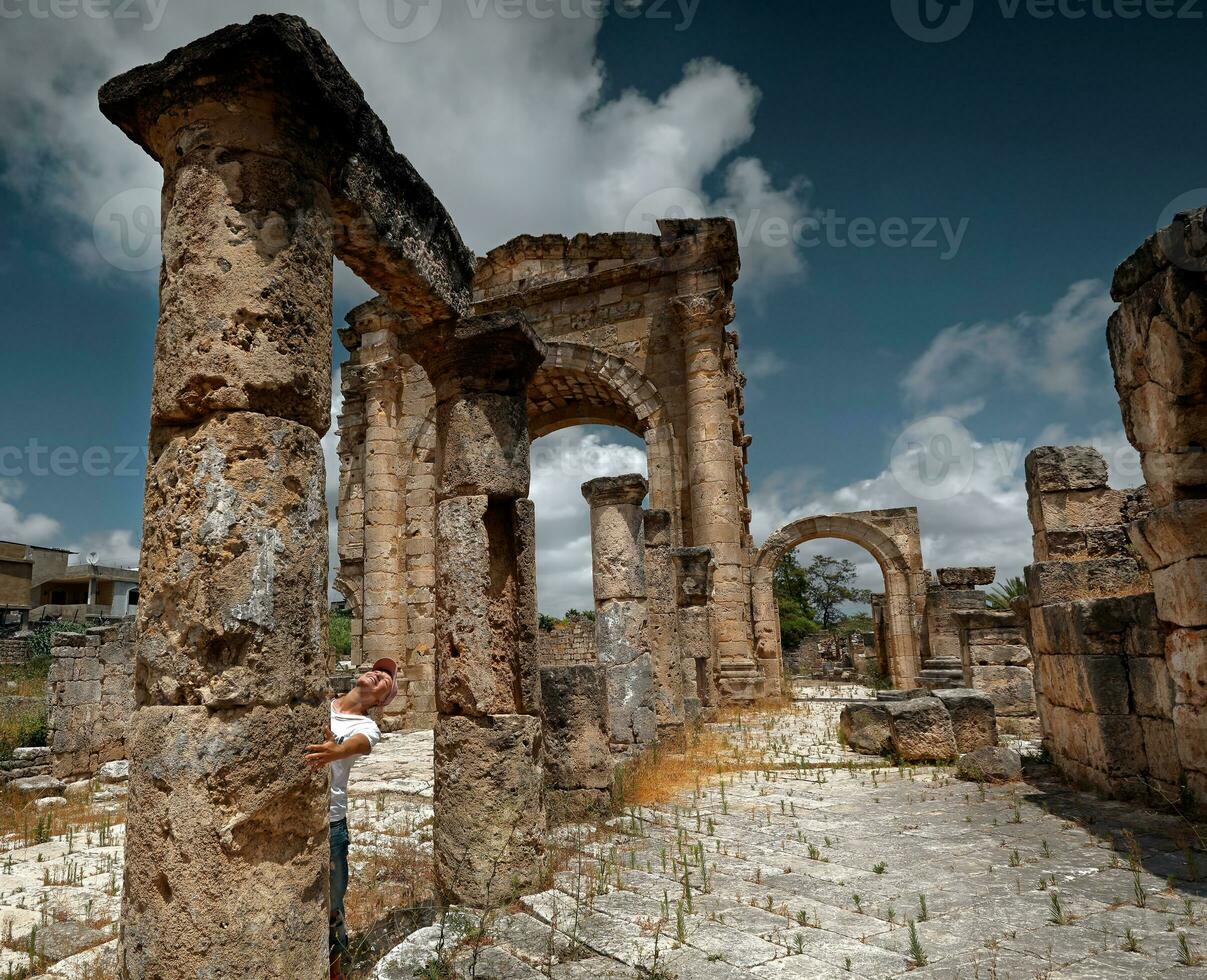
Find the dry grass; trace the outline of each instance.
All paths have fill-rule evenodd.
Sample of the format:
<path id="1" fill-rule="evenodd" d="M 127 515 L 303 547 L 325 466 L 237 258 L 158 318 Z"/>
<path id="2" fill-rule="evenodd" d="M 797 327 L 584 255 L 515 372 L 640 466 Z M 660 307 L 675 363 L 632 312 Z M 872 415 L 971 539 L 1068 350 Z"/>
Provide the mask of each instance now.
<path id="1" fill-rule="evenodd" d="M 393 910 L 414 907 L 430 903 L 434 895 L 434 867 L 432 855 L 422 851 L 413 840 L 405 837 L 383 837 L 378 846 L 369 854 L 362 867 L 351 875 L 345 899 L 345 922 L 350 933 L 360 932 L 371 927 Z"/>
<path id="2" fill-rule="evenodd" d="M 49 665 L 48 660 L 40 659 L 21 665 L 0 665 L 0 759 L 9 759 L 13 748 L 31 745 L 44 745 L 46 736 L 46 693 Z"/>
<path id="3" fill-rule="evenodd" d="M 24 847 L 45 842 L 53 837 L 71 834 L 80 847 L 98 845 L 110 841 L 111 828 L 125 821 L 124 807 L 115 812 L 100 811 L 93 801 L 91 792 L 67 797 L 67 805 L 40 813 L 35 809 L 33 801 L 8 787 L 0 788 L 0 841 L 5 847 Z"/>
<path id="4" fill-rule="evenodd" d="M 668 802 L 685 791 L 697 787 L 703 782 L 723 771 L 727 771 L 735 763 L 735 746 L 721 734 L 711 729 L 702 728 L 689 732 L 685 753 L 676 753 L 663 748 L 656 748 L 626 766 L 618 773 L 617 798 L 627 805 L 640 806 Z"/>

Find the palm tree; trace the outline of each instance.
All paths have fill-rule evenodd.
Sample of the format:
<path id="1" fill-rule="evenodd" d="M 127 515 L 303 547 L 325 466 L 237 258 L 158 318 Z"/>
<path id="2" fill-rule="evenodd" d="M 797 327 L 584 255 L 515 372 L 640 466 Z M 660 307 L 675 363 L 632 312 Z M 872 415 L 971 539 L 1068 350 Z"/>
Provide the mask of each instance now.
<path id="1" fill-rule="evenodd" d="M 1007 579 L 1004 585 L 998 585 L 989 591 L 987 599 L 987 604 L 989 608 L 1008 611 L 1011 609 L 1011 601 L 1016 598 L 1027 596 L 1027 590 L 1025 582 L 1022 577 L 1015 576 Z"/>

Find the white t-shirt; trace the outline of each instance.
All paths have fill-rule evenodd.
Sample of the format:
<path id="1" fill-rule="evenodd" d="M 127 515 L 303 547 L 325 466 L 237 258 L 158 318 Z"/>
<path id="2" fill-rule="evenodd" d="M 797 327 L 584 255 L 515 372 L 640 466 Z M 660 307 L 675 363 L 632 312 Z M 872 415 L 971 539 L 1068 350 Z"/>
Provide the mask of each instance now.
<path id="1" fill-rule="evenodd" d="M 330 707 L 330 727 L 336 742 L 340 743 L 357 734 L 362 734 L 368 739 L 371 750 L 381 738 L 380 730 L 372 718 L 364 715 L 339 712 L 332 700 Z M 359 755 L 330 764 L 331 778 L 329 801 L 329 823 L 335 823 L 346 818 L 347 810 L 347 786 L 350 772 Z"/>

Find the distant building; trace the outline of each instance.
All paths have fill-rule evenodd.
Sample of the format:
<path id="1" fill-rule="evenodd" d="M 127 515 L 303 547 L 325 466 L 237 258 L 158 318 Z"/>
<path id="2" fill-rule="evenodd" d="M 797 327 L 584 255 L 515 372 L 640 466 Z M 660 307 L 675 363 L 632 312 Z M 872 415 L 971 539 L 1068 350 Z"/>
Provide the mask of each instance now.
<path id="1" fill-rule="evenodd" d="M 77 618 L 123 619 L 135 613 L 138 602 L 139 573 L 137 569 L 91 562 L 72 564 L 69 560 L 73 552 L 0 540 L 0 625 L 18 619 L 23 625 L 31 618 Z"/>

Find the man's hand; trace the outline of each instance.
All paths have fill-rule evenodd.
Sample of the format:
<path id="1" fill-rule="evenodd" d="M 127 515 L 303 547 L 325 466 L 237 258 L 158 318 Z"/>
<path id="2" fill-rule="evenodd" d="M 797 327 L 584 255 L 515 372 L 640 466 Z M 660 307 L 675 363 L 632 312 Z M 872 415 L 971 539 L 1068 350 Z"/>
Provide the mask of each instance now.
<path id="1" fill-rule="evenodd" d="M 329 726 L 324 726 L 324 733 L 327 739 L 322 743 L 307 745 L 304 752 L 304 760 L 306 765 L 316 770 L 335 762 L 361 754 L 367 754 L 371 748 L 367 738 L 361 734 L 354 735 L 342 743 L 337 742 Z"/>

